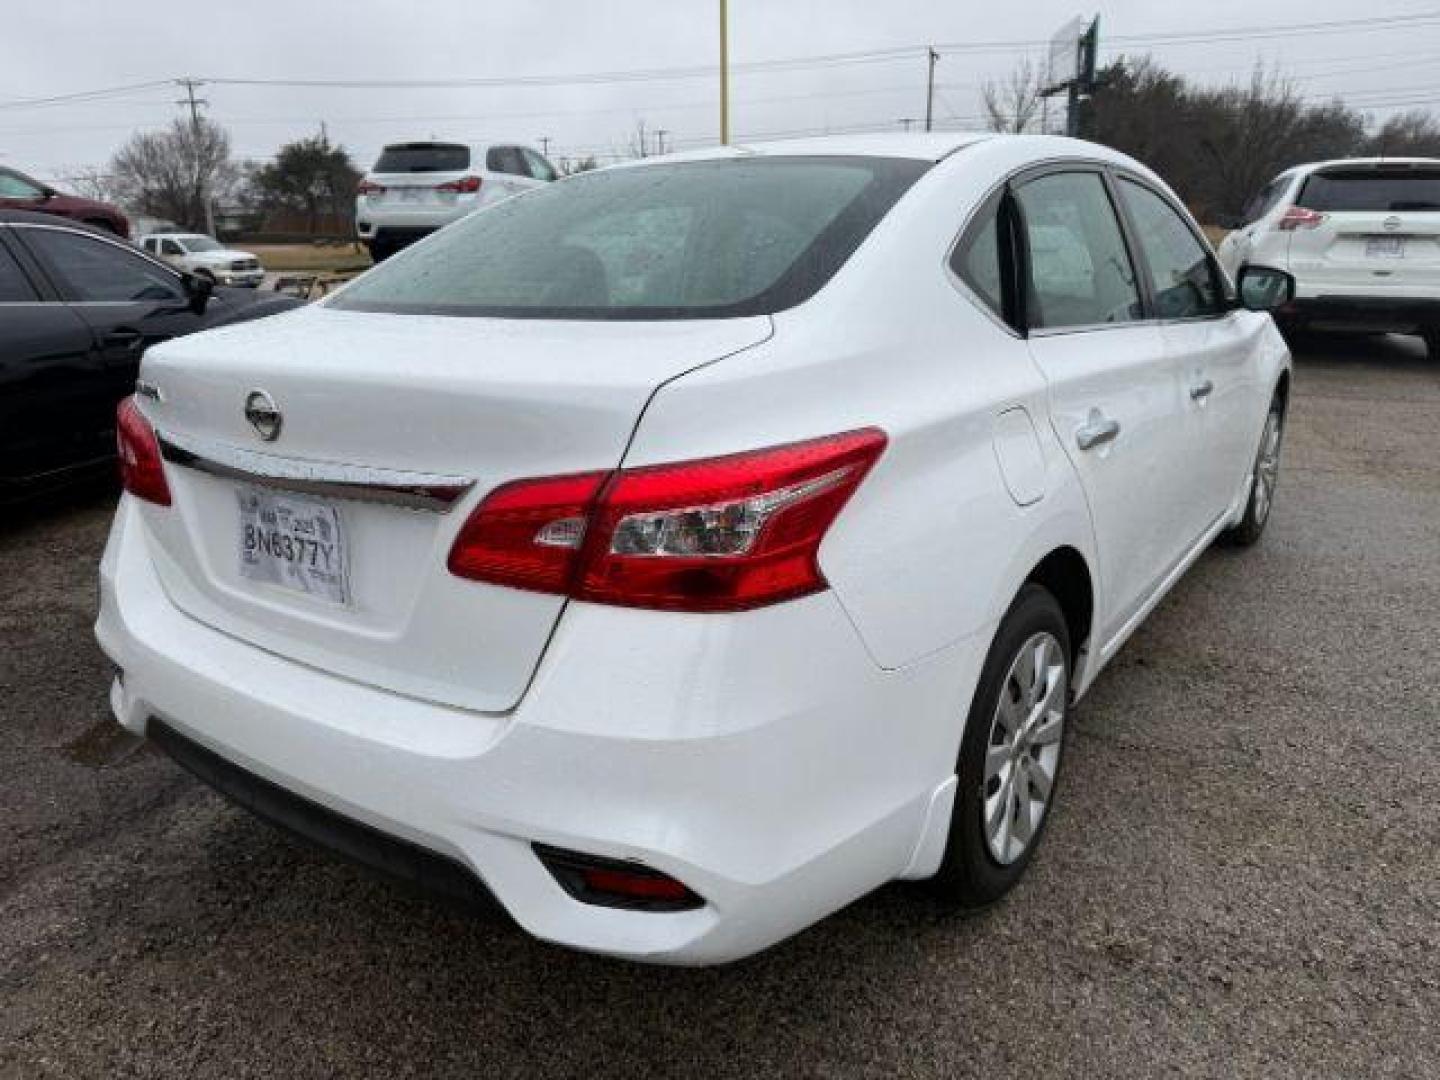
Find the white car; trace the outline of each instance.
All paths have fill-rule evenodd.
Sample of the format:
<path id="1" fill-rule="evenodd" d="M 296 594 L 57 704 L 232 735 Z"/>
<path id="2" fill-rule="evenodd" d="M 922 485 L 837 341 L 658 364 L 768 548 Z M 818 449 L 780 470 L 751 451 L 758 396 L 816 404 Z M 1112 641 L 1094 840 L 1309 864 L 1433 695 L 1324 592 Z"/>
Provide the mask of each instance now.
<path id="1" fill-rule="evenodd" d="M 586 950 L 676 964 L 728 961 L 765 948 L 892 879 L 925 879 L 962 909 L 996 902 L 1023 874 L 1051 814 L 1070 707 L 1189 565 L 1217 538 L 1254 542 L 1271 510 L 1290 375 L 1289 354 L 1269 315 L 1242 308 L 1195 225 L 1159 178 L 1123 155 L 1076 140 L 946 133 L 822 139 L 709 151 L 582 175 L 471 216 L 302 311 L 153 348 L 120 418 L 125 489 L 103 561 L 98 640 L 119 671 L 111 693 L 116 717 L 254 811 L 390 871 L 462 894 L 486 889 L 533 935 Z M 1286 302 L 1291 284 L 1283 272 L 1250 270 L 1239 291 L 1256 308 Z"/>
<path id="2" fill-rule="evenodd" d="M 144 236 L 139 241 L 140 248 L 180 269 L 188 271 L 222 285 L 257 288 L 263 283 L 264 270 L 258 258 L 252 253 L 226 247 L 209 235 L 188 233 L 157 233 Z"/>
<path id="3" fill-rule="evenodd" d="M 481 145 L 427 141 L 386 145 L 371 171 L 358 183 L 356 205 L 357 232 L 376 262 L 473 211 L 557 179 L 557 171 L 543 155 L 528 146 L 504 143 Z"/>
<path id="4" fill-rule="evenodd" d="M 1218 255 L 1232 276 L 1245 266 L 1256 265 L 1288 270 L 1296 280 L 1296 298 L 1276 314 L 1287 329 L 1331 327 L 1365 331 L 1421 334 L 1432 357 L 1440 357 L 1440 158 L 1341 159 L 1297 166 L 1276 177 L 1249 203 L 1242 224 L 1222 241 Z"/>

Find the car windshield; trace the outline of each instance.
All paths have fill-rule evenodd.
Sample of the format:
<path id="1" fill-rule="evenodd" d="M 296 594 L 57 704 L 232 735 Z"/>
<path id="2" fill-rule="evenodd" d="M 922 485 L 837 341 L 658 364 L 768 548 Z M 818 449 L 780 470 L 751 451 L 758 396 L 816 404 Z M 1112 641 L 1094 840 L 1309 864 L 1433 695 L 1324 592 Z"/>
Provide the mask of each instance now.
<path id="1" fill-rule="evenodd" d="M 677 319 L 765 314 L 798 304 L 823 287 L 929 164 L 917 160 L 861 157 L 738 158 L 611 169 L 582 174 L 477 212 L 363 276 L 328 303 L 345 310 L 555 319 Z"/>
<path id="2" fill-rule="evenodd" d="M 198 235 L 179 237 L 178 241 L 182 248 L 188 252 L 195 253 L 223 250 L 223 245 L 214 239 L 207 236 Z"/>
<path id="3" fill-rule="evenodd" d="M 1328 212 L 1362 211 L 1383 212 L 1440 210 L 1440 168 L 1378 167 L 1318 172 L 1307 179 L 1297 199 L 1298 205 L 1314 210 Z"/>

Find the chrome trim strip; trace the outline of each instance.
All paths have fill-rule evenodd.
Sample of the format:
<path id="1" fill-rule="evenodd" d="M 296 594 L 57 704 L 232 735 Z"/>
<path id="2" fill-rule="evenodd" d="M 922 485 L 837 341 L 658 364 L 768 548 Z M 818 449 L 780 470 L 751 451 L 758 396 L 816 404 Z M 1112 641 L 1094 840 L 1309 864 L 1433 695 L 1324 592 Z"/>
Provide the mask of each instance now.
<path id="1" fill-rule="evenodd" d="M 384 469 L 355 465 L 287 458 L 213 442 L 156 431 L 163 458 L 170 463 L 222 478 L 314 495 L 384 504 L 445 514 L 473 488 L 474 480 L 467 477 Z"/>

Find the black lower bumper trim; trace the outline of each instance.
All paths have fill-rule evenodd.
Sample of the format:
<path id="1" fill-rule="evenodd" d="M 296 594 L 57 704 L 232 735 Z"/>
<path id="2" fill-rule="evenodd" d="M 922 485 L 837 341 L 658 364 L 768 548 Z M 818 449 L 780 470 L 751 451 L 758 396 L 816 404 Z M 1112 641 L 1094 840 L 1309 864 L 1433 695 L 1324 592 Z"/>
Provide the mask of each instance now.
<path id="1" fill-rule="evenodd" d="M 1317 297 L 1297 299 L 1286 305 L 1277 314 L 1282 320 L 1294 323 L 1323 322 L 1347 323 L 1397 329 L 1440 326 L 1440 299 L 1391 298 L 1336 295 L 1323 295 Z"/>
<path id="2" fill-rule="evenodd" d="M 242 768 L 183 735 L 159 719 L 151 718 L 147 731 L 148 737 L 187 770 L 223 795 L 268 822 L 301 839 L 399 881 L 469 904 L 495 905 L 492 895 L 472 872 L 453 859 L 370 827 L 293 793 Z"/>

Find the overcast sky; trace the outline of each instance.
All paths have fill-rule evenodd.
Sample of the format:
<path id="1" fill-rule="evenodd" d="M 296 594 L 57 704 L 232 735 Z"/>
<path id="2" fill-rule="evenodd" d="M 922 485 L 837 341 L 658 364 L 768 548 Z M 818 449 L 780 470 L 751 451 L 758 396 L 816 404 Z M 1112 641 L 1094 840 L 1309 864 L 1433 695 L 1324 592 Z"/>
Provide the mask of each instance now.
<path id="1" fill-rule="evenodd" d="M 158 86 L 77 103 L 16 107 L 15 101 L 176 78 L 359 80 L 474 79 L 644 71 L 714 65 L 717 51 L 717 0 L 342 0 L 249 0 L 245 3 L 156 0 L 16 0 L 0 20 L 0 161 L 53 180 L 78 167 L 101 166 L 134 129 L 161 126 L 180 114 L 178 87 Z M 1259 61 L 1277 68 L 1308 96 L 1338 96 L 1379 116 L 1424 103 L 1440 109 L 1440 0 L 1385 0 L 1373 5 L 1344 0 L 1213 0 L 1201 6 L 1114 0 L 1097 9 L 1066 0 L 979 3 L 956 0 L 731 0 L 732 126 L 737 138 L 868 124 L 891 125 L 924 115 L 925 43 L 1043 42 L 1075 15 L 1102 15 L 1102 62 L 1120 52 L 1149 53 L 1176 71 L 1210 83 L 1243 78 Z M 314 132 L 322 122 L 365 168 L 386 141 L 433 136 L 471 140 L 548 138 L 552 157 L 623 150 L 640 120 L 667 132 L 668 145 L 696 145 L 716 137 L 718 89 L 713 73 L 583 85 L 361 89 L 206 85 L 207 114 L 229 128 L 237 157 L 264 159 L 285 141 Z M 1024 50 L 947 51 L 937 69 L 936 117 L 942 126 L 978 126 L 980 84 L 1012 69 Z M 1143 40 L 1161 35 L 1427 14 L 1429 22 L 1186 42 Z M 910 47 L 914 53 L 778 71 L 745 70 L 745 63 Z"/>

